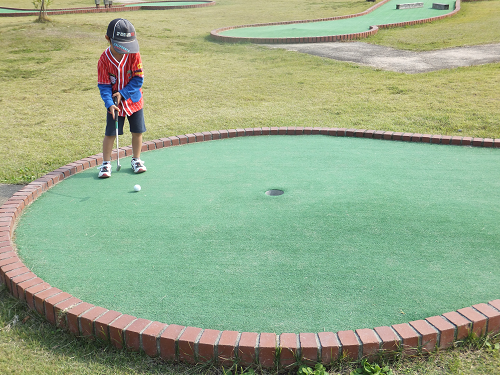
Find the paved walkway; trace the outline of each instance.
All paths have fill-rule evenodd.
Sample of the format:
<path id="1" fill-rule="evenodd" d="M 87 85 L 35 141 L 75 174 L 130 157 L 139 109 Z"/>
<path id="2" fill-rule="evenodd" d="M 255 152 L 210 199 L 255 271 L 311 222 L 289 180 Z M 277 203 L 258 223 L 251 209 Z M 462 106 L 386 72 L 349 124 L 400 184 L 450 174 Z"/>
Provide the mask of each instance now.
<path id="1" fill-rule="evenodd" d="M 453 48 L 424 52 L 413 52 L 360 42 L 342 42 L 338 43 L 317 43 L 295 44 L 283 44 L 265 45 L 272 48 L 280 48 L 318 56 L 370 66 L 384 70 L 413 74 L 460 67 L 490 63 L 500 62 L 500 44 L 493 44 Z"/>

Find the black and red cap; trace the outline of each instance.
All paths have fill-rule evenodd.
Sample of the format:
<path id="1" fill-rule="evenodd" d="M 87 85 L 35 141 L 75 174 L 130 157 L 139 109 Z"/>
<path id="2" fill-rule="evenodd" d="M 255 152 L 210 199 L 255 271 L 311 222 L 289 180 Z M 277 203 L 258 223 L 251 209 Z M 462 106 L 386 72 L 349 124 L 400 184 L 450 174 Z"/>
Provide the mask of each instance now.
<path id="1" fill-rule="evenodd" d="M 134 26 L 127 19 L 119 18 L 115 19 L 109 23 L 106 35 L 110 38 L 112 46 L 119 54 L 124 54 L 139 53 L 139 46 L 138 42 L 136 38 L 136 34 Z"/>

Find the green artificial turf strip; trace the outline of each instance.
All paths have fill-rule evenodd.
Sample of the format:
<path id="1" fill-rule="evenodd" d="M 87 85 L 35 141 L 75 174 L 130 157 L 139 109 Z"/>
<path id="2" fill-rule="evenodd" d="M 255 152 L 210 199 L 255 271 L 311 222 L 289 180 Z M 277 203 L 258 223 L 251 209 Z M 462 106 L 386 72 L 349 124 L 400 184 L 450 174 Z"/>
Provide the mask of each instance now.
<path id="1" fill-rule="evenodd" d="M 181 1 L 177 2 L 173 1 L 170 1 L 166 2 L 161 2 L 141 3 L 127 4 L 124 6 L 129 7 L 137 6 L 139 5 L 143 7 L 152 6 L 167 6 L 165 7 L 171 6 L 169 7 L 178 6 L 182 6 L 195 5 L 207 3 L 207 1 L 194 1 L 196 2 Z"/>
<path id="2" fill-rule="evenodd" d="M 284 332 L 314 332 L 376 327 L 421 319 L 500 297 L 498 244 L 500 240 L 500 191 L 499 150 L 325 136 L 273 136 L 247 137 L 191 144 L 142 153 L 149 171 L 139 176 L 131 173 L 128 159 L 121 159 L 122 169 L 107 180 L 97 180 L 97 169 L 87 170 L 67 179 L 47 191 L 25 211 L 16 230 L 16 244 L 23 262 L 48 283 L 92 304 L 150 320 L 224 330 Z M 272 198 L 264 193 L 269 189 L 283 189 L 285 194 Z M 132 192 L 135 184 L 143 186 L 141 192 Z"/>
<path id="3" fill-rule="evenodd" d="M 432 9 L 433 0 L 419 1 L 424 3 L 424 8 L 404 9 L 396 9 L 396 4 L 408 3 L 406 1 L 396 0 L 392 0 L 383 5 L 371 12 L 363 16 L 329 21 L 310 22 L 278 25 L 236 28 L 221 32 L 218 34 L 225 36 L 257 38 L 272 38 L 324 36 L 348 34 L 368 31 L 371 26 L 388 24 L 411 21 L 435 17 L 447 14 L 451 12 L 455 9 L 455 1 L 448 0 L 440 3 L 445 4 L 449 4 L 449 10 L 442 10 Z"/>

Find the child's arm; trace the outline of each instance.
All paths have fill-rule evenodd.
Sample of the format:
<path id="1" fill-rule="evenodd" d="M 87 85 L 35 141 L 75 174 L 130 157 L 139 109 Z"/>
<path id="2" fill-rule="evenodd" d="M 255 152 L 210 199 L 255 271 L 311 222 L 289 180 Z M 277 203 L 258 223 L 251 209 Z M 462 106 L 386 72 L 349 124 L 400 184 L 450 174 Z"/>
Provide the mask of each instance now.
<path id="1" fill-rule="evenodd" d="M 130 97 L 133 102 L 141 101 L 142 94 L 140 90 L 143 84 L 144 80 L 144 72 L 142 66 L 142 62 L 140 52 L 135 54 L 129 55 L 131 60 L 132 77 L 128 83 L 119 91 L 121 95 L 123 100 L 128 100 Z"/>
<path id="2" fill-rule="evenodd" d="M 108 109 L 112 106 L 114 105 L 114 103 L 112 95 L 112 85 L 110 84 L 98 84 L 98 89 L 99 87 L 101 97 L 104 102 L 105 107 Z"/>
<path id="3" fill-rule="evenodd" d="M 134 76 L 124 88 L 119 91 L 121 95 L 123 100 L 128 100 L 126 99 L 132 98 L 132 101 L 135 102 L 139 101 L 141 97 L 140 88 L 142 87 L 144 79 L 142 76 Z"/>

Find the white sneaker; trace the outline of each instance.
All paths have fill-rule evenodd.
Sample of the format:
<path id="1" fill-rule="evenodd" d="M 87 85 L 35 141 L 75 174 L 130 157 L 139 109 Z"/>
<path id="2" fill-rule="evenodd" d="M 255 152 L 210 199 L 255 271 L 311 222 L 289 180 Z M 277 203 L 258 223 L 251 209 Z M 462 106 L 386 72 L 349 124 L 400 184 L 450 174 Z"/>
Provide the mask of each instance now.
<path id="1" fill-rule="evenodd" d="M 131 165 L 134 172 L 135 173 L 142 173 L 147 171 L 147 169 L 144 165 L 144 162 L 140 159 L 132 159 L 131 161 Z"/>
<path id="2" fill-rule="evenodd" d="M 103 163 L 102 165 L 97 167 L 99 170 L 98 178 L 109 178 L 111 175 L 111 170 L 112 168 L 110 163 Z"/>

